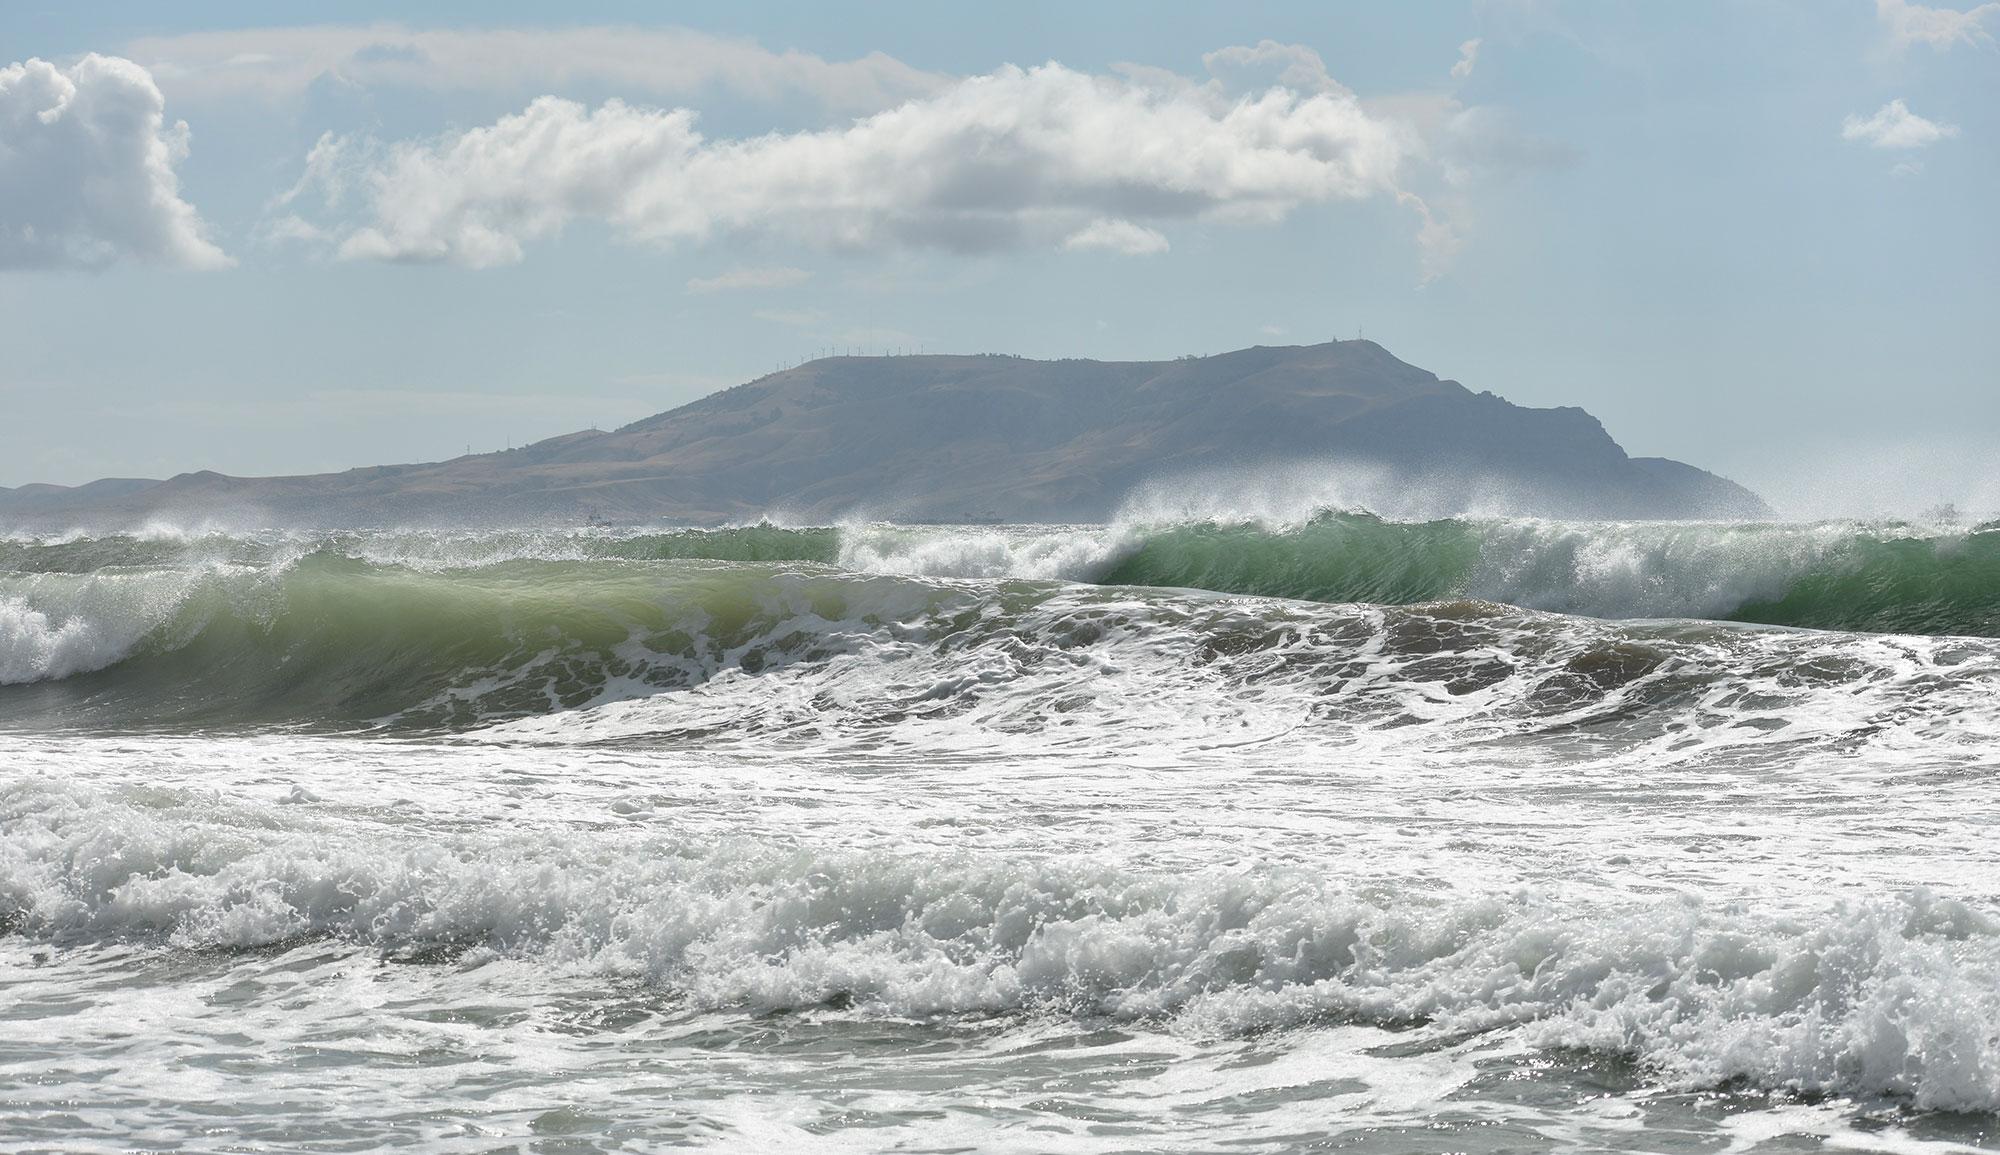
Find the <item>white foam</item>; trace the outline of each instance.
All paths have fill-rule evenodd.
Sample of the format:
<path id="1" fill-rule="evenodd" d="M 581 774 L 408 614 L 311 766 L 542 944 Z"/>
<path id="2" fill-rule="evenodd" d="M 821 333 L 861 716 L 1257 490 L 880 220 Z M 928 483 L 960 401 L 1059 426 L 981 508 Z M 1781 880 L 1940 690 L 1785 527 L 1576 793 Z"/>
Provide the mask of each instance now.
<path id="1" fill-rule="evenodd" d="M 105 668 L 125 658 L 146 636 L 169 617 L 199 576 L 190 574 L 99 574 L 83 577 L 55 574 L 0 578 L 0 685 L 54 680 Z"/>
<path id="2" fill-rule="evenodd" d="M 878 524 L 852 524 L 840 527 L 840 566 L 855 571 L 953 578 L 1008 578 L 1090 581 L 1120 554 L 1139 545 L 1140 535 L 1133 527 L 1078 527 L 1054 526 L 973 528 L 937 527 L 902 527 Z"/>
<path id="3" fill-rule="evenodd" d="M 1480 561 L 1466 591 L 1473 596 L 1531 608 L 1611 619 L 1721 618 L 1755 602 L 1779 599 L 1801 577 L 1835 560 L 1861 536 L 1879 531 L 1894 535 L 1911 532 L 1909 527 L 1874 527 L 1848 522 L 1784 525 L 1660 522 L 1569 522 L 1519 519 L 1479 522 Z"/>
<path id="4" fill-rule="evenodd" d="M 1669 1082 L 1695 1088 L 1742 1077 L 1764 1087 L 1897 1096 L 1925 1109 L 2000 1109 L 2000 929 L 1988 911 L 1923 893 L 1776 907 L 1652 899 L 1605 903 L 1555 891 L 1449 896 L 1327 879 L 1313 871 L 1256 861 L 1165 875 L 1078 856 L 1035 858 L 921 850 L 862 852 L 747 839 L 687 840 L 668 833 L 601 830 L 586 839 L 518 823 L 505 833 L 414 834 L 317 816 L 321 807 L 233 806 L 198 796 L 109 797 L 84 788 L 31 780 L 0 791 L 0 903 L 28 933 L 71 941 L 149 936 L 184 947 L 249 947 L 326 934 L 390 952 L 473 948 L 565 970 L 639 978 L 709 1007 L 805 1008 L 841 995 L 868 1013 L 897 1016 L 1036 1011 L 1161 1023 L 1202 1038 L 1345 1018 L 1428 1025 L 1418 1037 L 1521 1029 L 1530 1043 L 1633 1056 Z"/>
<path id="5" fill-rule="evenodd" d="M 75 617 L 54 624 L 48 615 L 32 608 L 20 597 L 0 598 L 0 684 L 21 684 L 99 668 L 116 660 L 121 651 L 103 645 L 90 623 Z"/>

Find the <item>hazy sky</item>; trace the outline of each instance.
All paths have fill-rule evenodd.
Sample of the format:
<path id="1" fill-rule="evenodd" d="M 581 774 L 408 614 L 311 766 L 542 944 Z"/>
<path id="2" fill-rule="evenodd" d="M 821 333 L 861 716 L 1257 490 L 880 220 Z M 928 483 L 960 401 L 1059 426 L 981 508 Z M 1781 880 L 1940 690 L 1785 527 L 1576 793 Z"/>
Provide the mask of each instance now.
<path id="1" fill-rule="evenodd" d="M 1588 407 L 1635 454 L 1668 454 L 1726 472 L 1790 502 L 1866 504 L 1884 491 L 1977 501 L 2000 471 L 2000 3 L 1964 10 L 1885 0 L 1716 3 L 1118 4 L 673 6 L 553 6 L 308 4 L 39 4 L 0 5 L 0 485 L 214 469 L 251 475 L 436 458 L 636 419 L 833 346 L 1147 359 L 1366 334 L 1413 363 L 1526 404 Z"/>

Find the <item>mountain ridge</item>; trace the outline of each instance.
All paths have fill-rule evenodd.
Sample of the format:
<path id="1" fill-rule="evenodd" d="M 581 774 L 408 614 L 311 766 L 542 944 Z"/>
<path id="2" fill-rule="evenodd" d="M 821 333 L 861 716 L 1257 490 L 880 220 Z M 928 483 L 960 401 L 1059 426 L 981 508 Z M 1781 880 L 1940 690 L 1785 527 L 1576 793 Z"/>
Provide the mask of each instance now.
<path id="1" fill-rule="evenodd" d="M 1315 463 L 1366 473 L 1377 496 L 1421 492 L 1444 514 L 1491 506 L 1534 516 L 1753 517 L 1770 514 L 1759 498 L 1735 483 L 1669 458 L 1630 458 L 1596 418 L 1578 407 L 1526 408 L 1402 362 L 1372 340 L 1260 347 L 1171 361 L 1034 360 L 1003 354 L 826 357 L 758 378 L 614 429 L 570 432 L 501 452 L 313 475 L 240 478 L 203 470 L 158 481 L 108 479 L 73 488 L 26 486 L 0 492 L 0 514 L 18 519 L 202 517 L 318 526 L 580 520 L 596 516 L 709 524 L 779 515 L 810 520 L 868 517 L 914 521 L 1098 521 L 1110 519 L 1133 492 L 1186 476 Z"/>

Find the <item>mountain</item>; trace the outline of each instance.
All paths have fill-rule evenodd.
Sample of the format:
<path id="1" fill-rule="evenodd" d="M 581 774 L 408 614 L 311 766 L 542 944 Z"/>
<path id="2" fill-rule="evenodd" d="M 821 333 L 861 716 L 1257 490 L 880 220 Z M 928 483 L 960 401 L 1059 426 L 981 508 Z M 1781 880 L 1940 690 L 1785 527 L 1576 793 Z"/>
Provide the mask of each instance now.
<path id="1" fill-rule="evenodd" d="M 1354 504 L 1412 501 L 1430 514 L 1485 510 L 1552 516 L 1677 518 L 1768 516 L 1763 501 L 1737 484 L 1674 460 L 1629 457 L 1592 416 L 1578 408 L 1528 409 L 1404 363 L 1373 342 L 1358 339 L 1308 346 L 1254 348 L 1165 362 L 1036 361 L 1001 354 L 826 358 L 763 377 L 610 432 L 575 432 L 504 452 L 314 476 L 241 478 L 200 471 L 161 482 L 103 481 L 69 490 L 41 485 L 0 492 L 0 516 L 9 520 L 106 522 L 153 517 L 303 525 L 580 521 L 589 516 L 703 524 L 774 516 L 821 521 L 853 516 L 901 520 L 1099 521 L 1112 517 L 1135 490 L 1202 489 L 1262 475 L 1294 480 L 1328 471 L 1353 479 Z"/>

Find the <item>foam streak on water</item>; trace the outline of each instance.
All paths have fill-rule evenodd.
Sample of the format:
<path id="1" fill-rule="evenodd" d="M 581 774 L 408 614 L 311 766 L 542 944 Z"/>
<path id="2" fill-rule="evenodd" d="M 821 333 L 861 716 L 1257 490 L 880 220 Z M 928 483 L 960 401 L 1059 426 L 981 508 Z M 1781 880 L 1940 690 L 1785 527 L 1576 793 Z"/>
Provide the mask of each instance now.
<path id="1" fill-rule="evenodd" d="M 36 1149 L 614 1150 L 688 1144 L 924 1150 L 1961 1150 L 1994 1144 L 2000 1117 L 1999 643 L 1972 630 L 1820 632 L 1710 619 L 1832 613 L 1977 625 L 1986 530 L 1840 526 L 1705 527 L 1385 522 L 1342 516 L 1285 526 L 925 527 L 566 533 L 75 537 L 0 542 L 0 1146 Z"/>

